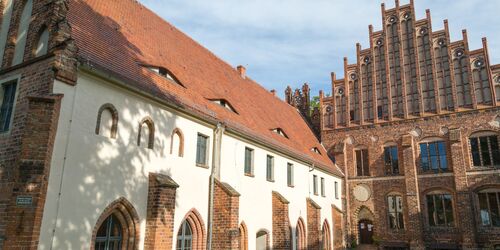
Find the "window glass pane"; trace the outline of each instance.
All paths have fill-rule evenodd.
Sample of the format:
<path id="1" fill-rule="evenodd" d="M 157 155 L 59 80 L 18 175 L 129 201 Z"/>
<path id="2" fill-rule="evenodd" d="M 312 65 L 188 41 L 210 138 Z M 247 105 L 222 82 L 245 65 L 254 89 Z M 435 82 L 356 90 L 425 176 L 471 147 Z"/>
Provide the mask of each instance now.
<path id="1" fill-rule="evenodd" d="M 395 203 L 394 196 L 388 196 L 388 204 L 389 212 L 395 212 L 396 206 L 395 208 Z"/>
<path id="2" fill-rule="evenodd" d="M 274 159 L 273 157 L 268 155 L 267 158 L 267 173 L 266 177 L 267 175 L 267 180 L 272 180 L 274 179 L 273 172 L 274 172 L 273 169 L 274 162 L 273 164 Z"/>
<path id="3" fill-rule="evenodd" d="M 500 217 L 499 210 L 498 206 L 497 193 L 488 193 L 488 198 L 490 206 L 491 216 L 492 225 L 495 226 L 500 226 Z"/>
<path id="4" fill-rule="evenodd" d="M 365 176 L 369 176 L 369 168 L 368 151 L 366 150 L 362 150 L 363 161 L 362 165 L 363 163 L 363 175 Z"/>
<path id="5" fill-rule="evenodd" d="M 288 163 L 287 168 L 287 182 L 288 186 L 293 186 L 293 165 L 290 163 Z"/>
<path id="6" fill-rule="evenodd" d="M 490 216 L 487 199 L 488 198 L 486 193 L 480 193 L 478 194 L 480 210 L 480 215 L 482 223 L 482 225 L 486 226 L 491 225 Z"/>
<path id="7" fill-rule="evenodd" d="M 500 165 L 500 151 L 499 147 L 498 136 L 490 136 L 490 140 L 491 152 L 493 160 L 493 165 L 497 166 Z"/>
<path id="8" fill-rule="evenodd" d="M 434 195 L 435 202 L 436 220 L 437 225 L 444 225 L 445 223 L 444 205 L 443 200 L 443 195 Z"/>
<path id="9" fill-rule="evenodd" d="M 436 226 L 435 212 L 434 201 L 434 196 L 430 195 L 427 195 L 426 199 L 427 201 L 427 205 L 429 224 L 431 226 Z"/>
<path id="10" fill-rule="evenodd" d="M 393 174 L 399 174 L 398 156 L 398 154 L 397 147 L 395 146 L 393 147 L 391 147 L 392 167 L 393 165 Z"/>
<path id="11" fill-rule="evenodd" d="M 446 215 L 445 213 L 446 218 L 447 226 L 453 226 L 454 218 L 453 214 L 452 197 L 451 195 L 443 195 L 444 202 L 444 206 L 446 211 Z"/>
<path id="12" fill-rule="evenodd" d="M 420 144 L 421 162 L 421 166 L 424 171 L 429 170 L 429 164 L 428 153 L 428 149 L 427 144 L 423 143 L 424 144 Z"/>
<path id="13" fill-rule="evenodd" d="M 197 164 L 206 165 L 207 163 L 207 156 L 206 158 L 207 150 L 207 145 L 208 137 L 207 137 L 200 134 L 198 135 L 197 144 L 196 162 Z"/>
<path id="14" fill-rule="evenodd" d="M 481 166 L 480 155 L 479 149 L 479 145 L 478 138 L 471 138 L 470 141 L 471 149 L 473 164 L 475 166 Z"/>
<path id="15" fill-rule="evenodd" d="M 4 132 L 8 130 L 10 126 L 14 103 L 17 83 L 13 82 L 15 83 L 7 83 L 2 85 L 3 94 L 2 98 L 2 102 L 0 108 L 0 132 Z"/>
<path id="16" fill-rule="evenodd" d="M 318 193 L 317 181 L 317 177 L 315 174 L 313 177 L 313 191 L 316 196 Z"/>
<path id="17" fill-rule="evenodd" d="M 360 150 L 356 150 L 356 158 L 357 170 L 357 174 L 358 176 L 362 176 L 363 175 L 362 160 L 362 154 Z"/>
<path id="18" fill-rule="evenodd" d="M 482 159 L 483 161 L 483 166 L 491 166 L 491 162 L 489 149 L 488 144 L 488 137 L 480 137 L 479 140 L 480 147 Z"/>
<path id="19" fill-rule="evenodd" d="M 440 164 L 440 168 L 444 170 L 445 169 L 447 168 L 446 151 L 445 143 L 443 142 L 438 142 L 437 144 L 438 148 L 438 152 Z"/>
<path id="20" fill-rule="evenodd" d="M 253 150 L 249 148 L 245 148 L 245 159 L 244 168 L 245 174 L 252 174 L 253 170 L 252 172 Z"/>

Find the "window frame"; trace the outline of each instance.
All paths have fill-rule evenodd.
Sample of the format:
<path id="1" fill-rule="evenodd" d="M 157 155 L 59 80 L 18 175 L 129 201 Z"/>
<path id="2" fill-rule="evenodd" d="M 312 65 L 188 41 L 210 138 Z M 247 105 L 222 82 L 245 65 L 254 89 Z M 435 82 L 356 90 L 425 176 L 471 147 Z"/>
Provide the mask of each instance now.
<path id="1" fill-rule="evenodd" d="M 12 104 L 10 108 L 10 116 L 9 123 L 6 129 L 0 128 L 0 135 L 9 135 L 12 130 L 15 114 L 16 106 L 18 98 L 20 85 L 19 76 L 13 76 L 15 77 L 7 78 L 5 79 L 0 82 L 0 112 L 1 114 L 1 109 L 3 105 L 4 93 L 5 95 L 3 88 L 4 85 L 12 84 L 16 84 L 14 96 Z"/>
<path id="2" fill-rule="evenodd" d="M 245 147 L 244 156 L 244 172 L 245 176 L 254 177 L 254 149 L 253 149 L 249 147 Z M 247 162 L 247 157 L 249 157 L 250 162 Z M 246 154 L 249 153 L 249 155 Z M 246 165 L 249 164 L 249 166 Z"/>
<path id="3" fill-rule="evenodd" d="M 500 188 L 486 188 L 476 192 L 476 198 L 478 222 L 480 227 L 495 229 L 496 229 L 500 228 L 500 220 L 498 217 L 497 219 L 498 221 L 496 226 L 492 217 L 492 203 L 490 199 L 490 195 L 492 194 L 496 196 L 497 210 L 497 216 L 499 216 L 500 212 Z M 490 224 L 484 224 L 482 213 L 483 208 L 482 207 L 480 194 L 482 194 L 486 196 L 486 202 L 488 215 L 488 223 Z"/>
<path id="4" fill-rule="evenodd" d="M 444 173 L 451 172 L 450 165 L 448 157 L 448 143 L 443 139 L 440 138 L 436 140 L 426 140 L 419 142 L 419 146 L 420 158 L 419 156 L 420 170 L 423 172 L 427 172 Z M 426 147 L 426 155 L 427 161 L 426 159 L 427 168 L 424 168 L 424 164 L 422 147 L 425 143 Z M 436 161 L 438 165 L 436 170 L 432 168 L 432 157 L 436 157 Z M 440 154 L 439 144 L 442 143 L 444 150 L 444 156 Z M 435 150 L 435 155 L 431 155 L 431 144 Z M 445 163 L 444 168 L 442 162 L 442 157 L 444 157 Z"/>
<path id="5" fill-rule="evenodd" d="M 388 227 L 392 230 L 403 230 L 405 229 L 404 216 L 404 203 L 403 196 L 399 194 L 390 194 L 386 196 L 387 208 L 388 223 Z M 394 203 L 394 212 L 391 212 L 390 207 L 391 205 L 389 199 L 392 198 Z M 391 224 L 391 215 L 393 215 L 395 219 L 395 223 L 393 227 Z M 401 209 L 398 208 L 398 198 L 401 203 Z"/>
<path id="6" fill-rule="evenodd" d="M 434 192 L 430 192 L 425 194 L 425 201 L 426 215 L 427 219 L 426 222 L 429 227 L 434 228 L 453 228 L 456 226 L 456 222 L 454 198 L 452 193 L 447 191 L 436 191 Z M 442 213 L 444 214 L 444 220 L 445 220 L 444 224 L 438 224 L 436 220 L 439 218 L 436 211 L 436 217 L 434 217 L 434 212 L 431 216 L 431 211 L 429 205 L 429 197 L 432 197 L 433 201 L 433 208 L 435 211 L 436 203 L 436 196 L 441 196 L 441 204 L 443 209 Z M 444 196 L 450 196 L 451 214 L 451 222 L 448 222 L 447 214 L 446 213 L 447 211 Z M 434 226 L 431 222 L 431 217 L 434 222 Z"/>
<path id="7" fill-rule="evenodd" d="M 497 147 L 496 151 L 500 154 L 500 135 L 494 132 L 476 133 L 470 136 L 468 141 L 469 145 L 470 155 L 470 159 L 471 167 L 476 168 L 496 168 L 496 169 L 500 168 L 500 159 L 495 159 L 495 153 L 492 147 L 492 143 L 491 139 L 492 137 L 496 138 L 496 143 Z M 481 138 L 486 138 L 487 151 L 483 150 L 481 143 Z M 483 155 L 484 151 L 488 153 L 489 159 L 490 164 L 485 164 L 485 158 L 484 160 L 485 155 Z M 474 154 L 477 153 L 479 158 L 480 165 L 475 165 L 476 160 Z M 477 151 L 474 150 L 473 140 L 476 140 Z M 498 160 L 498 164 L 494 163 Z"/>
<path id="8" fill-rule="evenodd" d="M 369 177 L 370 175 L 369 162 L 369 156 L 368 149 L 364 148 L 358 148 L 354 150 L 355 157 L 356 175 L 358 177 Z M 358 164 L 361 163 L 361 173 L 359 172 L 359 168 Z M 362 159 L 358 159 L 358 152 L 360 152 L 360 158 Z"/>
<path id="9" fill-rule="evenodd" d="M 270 155 L 267 155 L 266 158 L 266 180 L 270 182 L 274 182 L 275 181 L 274 174 L 274 156 Z"/>
<path id="10" fill-rule="evenodd" d="M 337 194 L 339 194 L 338 189 L 338 181 L 335 181 L 334 184 L 335 198 L 335 199 L 339 199 L 339 195 Z"/>
<path id="11" fill-rule="evenodd" d="M 317 175 L 313 175 L 313 194 L 317 196 L 318 194 L 318 177 Z"/>
<path id="12" fill-rule="evenodd" d="M 324 177 L 320 177 L 320 192 L 322 197 L 326 197 L 325 183 L 325 179 Z"/>
<path id="13" fill-rule="evenodd" d="M 289 187 L 293 187 L 295 186 L 294 179 L 294 166 L 293 164 L 288 162 L 287 165 L 287 186 Z"/>
<path id="14" fill-rule="evenodd" d="M 193 249 L 194 241 L 193 233 L 193 229 L 189 222 L 186 220 L 185 219 L 181 225 L 181 227 L 177 235 L 176 242 L 176 248 L 174 249 L 182 249 L 180 250 L 186 249 L 185 243 L 190 242 L 190 246 L 189 249 Z M 191 235 L 186 235 L 186 229 L 189 228 L 190 234 Z M 178 245 L 179 243 L 180 240 L 181 246 Z"/>
<path id="15" fill-rule="evenodd" d="M 210 150 L 209 143 L 210 137 L 206 135 L 201 133 L 197 133 L 196 159 L 196 166 L 207 168 L 208 167 L 209 153 L 209 148 Z M 200 137 L 204 138 L 205 142 L 205 156 L 203 160 L 203 162 L 199 162 L 198 159 L 198 153 L 200 149 L 199 140 Z"/>
<path id="16" fill-rule="evenodd" d="M 399 150 L 397 145 L 395 144 L 389 144 L 384 146 L 384 158 L 385 174 L 386 176 L 390 176 L 401 175 L 401 173 L 399 167 Z M 394 161 L 394 155 L 396 159 Z M 394 148 L 395 150 L 395 155 L 394 152 Z"/>

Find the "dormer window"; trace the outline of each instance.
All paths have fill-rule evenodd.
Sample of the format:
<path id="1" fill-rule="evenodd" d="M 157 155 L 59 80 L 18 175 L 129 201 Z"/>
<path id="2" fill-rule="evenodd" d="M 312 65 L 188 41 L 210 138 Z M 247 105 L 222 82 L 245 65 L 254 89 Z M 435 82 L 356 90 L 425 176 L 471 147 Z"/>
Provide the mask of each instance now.
<path id="1" fill-rule="evenodd" d="M 223 107 L 228 110 L 234 113 L 238 113 L 236 111 L 228 101 L 224 99 L 209 99 L 209 100 L 218 105 Z"/>
<path id="2" fill-rule="evenodd" d="M 183 87 L 185 87 L 173 74 L 173 73 L 164 67 L 149 65 L 141 65 L 152 71 L 158 75 L 179 85 Z"/>
<path id="3" fill-rule="evenodd" d="M 317 154 L 321 155 L 321 154 L 320 150 L 316 147 L 312 147 L 314 148 L 311 148 L 311 151 Z"/>
<path id="4" fill-rule="evenodd" d="M 286 134 L 283 129 L 279 128 L 274 128 L 276 129 L 272 129 L 273 132 L 279 135 L 288 139 L 288 136 Z"/>

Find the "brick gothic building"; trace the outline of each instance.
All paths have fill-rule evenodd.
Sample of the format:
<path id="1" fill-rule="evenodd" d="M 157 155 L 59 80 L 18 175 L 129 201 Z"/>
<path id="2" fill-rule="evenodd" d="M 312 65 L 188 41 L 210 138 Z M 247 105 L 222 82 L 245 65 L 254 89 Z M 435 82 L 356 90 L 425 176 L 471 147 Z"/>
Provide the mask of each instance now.
<path id="1" fill-rule="evenodd" d="M 403 6 L 396 0 L 396 8 L 386 9 L 382 3 L 382 31 L 375 31 L 369 26 L 369 47 L 363 50 L 358 43 L 355 63 L 350 63 L 344 58 L 344 79 L 339 79 L 332 73 L 332 97 L 324 97 L 321 92 L 321 139 L 345 175 L 346 234 L 348 243 L 376 243 L 388 247 L 400 247 L 448 249 L 486 247 L 500 247 L 500 147 L 500 65 L 491 65 L 488 56 L 487 40 L 483 37 L 483 47 L 475 50 L 469 49 L 466 30 L 462 30 L 463 40 L 451 41 L 447 20 L 443 30 L 433 31 L 430 12 L 426 11 L 426 18 L 417 21 L 413 1 Z"/>
<path id="2" fill-rule="evenodd" d="M 244 68 L 230 66 L 135 0 L 1 0 L 0 5 L 0 173 L 0 249 L 96 249 L 180 249 L 329 249 L 342 247 L 342 173 L 329 158 L 327 152 L 297 110 L 247 77 Z"/>

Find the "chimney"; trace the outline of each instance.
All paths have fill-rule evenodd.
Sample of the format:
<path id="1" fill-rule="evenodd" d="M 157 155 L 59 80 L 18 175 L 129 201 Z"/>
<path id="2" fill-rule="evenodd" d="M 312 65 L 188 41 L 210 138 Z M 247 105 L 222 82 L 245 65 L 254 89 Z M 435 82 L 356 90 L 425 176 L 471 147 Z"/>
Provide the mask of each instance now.
<path id="1" fill-rule="evenodd" d="M 246 68 L 244 66 L 240 65 L 238 67 L 237 65 L 237 70 L 240 75 L 243 79 L 246 79 Z"/>
<path id="2" fill-rule="evenodd" d="M 272 96 L 276 96 L 276 91 L 277 90 L 273 89 L 269 91 L 274 95 Z"/>

